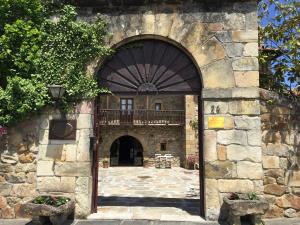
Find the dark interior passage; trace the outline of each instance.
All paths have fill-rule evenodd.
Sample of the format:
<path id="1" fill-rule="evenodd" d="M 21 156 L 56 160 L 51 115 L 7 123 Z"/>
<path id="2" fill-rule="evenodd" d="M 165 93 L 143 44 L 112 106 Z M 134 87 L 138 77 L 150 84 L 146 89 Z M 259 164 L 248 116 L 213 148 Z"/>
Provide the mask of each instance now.
<path id="1" fill-rule="evenodd" d="M 113 142 L 113 143 L 110 150 L 110 161 L 111 166 L 142 166 L 143 164 L 143 148 L 141 144 L 136 138 L 129 136 L 122 136 Z"/>

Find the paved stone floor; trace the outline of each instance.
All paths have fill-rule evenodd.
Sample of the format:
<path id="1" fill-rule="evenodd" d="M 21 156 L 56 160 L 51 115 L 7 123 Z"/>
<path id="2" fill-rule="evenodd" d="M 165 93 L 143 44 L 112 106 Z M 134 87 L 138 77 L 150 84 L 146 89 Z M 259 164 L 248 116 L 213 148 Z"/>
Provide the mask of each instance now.
<path id="1" fill-rule="evenodd" d="M 138 220 L 77 220 L 75 221 L 69 221 L 64 223 L 63 225 L 224 225 L 217 222 L 207 222 L 209 221 L 201 222 L 189 222 L 167 221 L 160 221 Z M 300 225 L 300 218 L 290 219 L 284 218 L 281 218 L 277 219 L 265 220 L 265 225 Z M 31 223 L 29 219 L 18 219 L 14 220 L 6 219 L 0 219 L 0 225 L 35 225 Z"/>
<path id="2" fill-rule="evenodd" d="M 99 204 L 98 213 L 91 215 L 89 219 L 144 219 L 153 220 L 176 221 L 204 221 L 199 215 L 200 210 L 199 189 L 199 171 L 188 170 L 181 168 L 163 169 L 136 167 L 111 167 L 107 169 L 100 168 L 99 173 L 99 198 L 98 196 Z"/>

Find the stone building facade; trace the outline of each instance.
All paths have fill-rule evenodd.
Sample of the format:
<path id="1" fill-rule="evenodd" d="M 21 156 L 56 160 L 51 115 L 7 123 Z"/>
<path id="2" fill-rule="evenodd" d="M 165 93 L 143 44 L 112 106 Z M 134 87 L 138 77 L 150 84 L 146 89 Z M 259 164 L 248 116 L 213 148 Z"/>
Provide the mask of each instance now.
<path id="1" fill-rule="evenodd" d="M 127 3 L 115 1 L 77 2 L 80 6 L 80 19 L 89 20 L 94 18 L 97 13 L 102 13 L 108 21 L 109 32 L 113 35 L 106 42 L 114 48 L 126 43 L 144 39 L 158 39 L 172 44 L 180 49 L 191 59 L 201 75 L 202 87 L 200 104 L 204 109 L 199 114 L 202 118 L 198 118 L 198 103 L 194 96 L 185 95 L 185 124 L 183 132 L 168 130 L 178 137 L 183 134 L 183 148 L 187 154 L 192 153 L 198 144 L 198 137 L 203 132 L 203 143 L 199 143 L 204 155 L 204 172 L 205 213 L 208 220 L 220 219 L 223 195 L 233 192 L 242 193 L 255 192 L 269 197 L 275 216 L 292 215 L 299 215 L 299 203 L 297 195 L 298 173 L 292 171 L 293 177 L 292 183 L 284 183 L 286 169 L 287 157 L 272 147 L 272 142 L 265 138 L 268 126 L 264 126 L 268 108 L 260 105 L 258 61 L 258 31 L 256 11 L 256 1 L 196 1 L 190 0 L 173 3 L 164 1 L 134 1 Z M 23 217 L 19 204 L 38 193 L 66 194 L 76 200 L 76 218 L 84 218 L 91 213 L 93 187 L 91 138 L 94 134 L 94 101 L 84 101 L 67 115 L 62 115 L 56 110 L 46 110 L 31 122 L 26 122 L 8 130 L 9 145 L 7 150 L 1 149 L 0 178 L 0 217 L 6 218 Z M 76 140 L 66 141 L 49 140 L 49 121 L 56 118 L 77 119 Z M 299 149 L 299 134 L 294 141 L 294 147 L 290 139 L 288 143 L 283 144 L 284 136 L 276 133 L 276 142 L 281 136 L 283 149 L 288 148 Z M 189 122 L 195 119 L 203 120 L 203 128 L 199 128 L 200 133 L 195 135 L 195 131 L 189 126 Z M 97 59 L 88 68 L 88 72 L 96 75 L 102 62 Z M 215 117 L 224 119 L 224 124 L 219 128 L 209 122 Z M 132 131 L 146 139 L 142 131 L 137 128 Z M 103 128 L 102 132 L 104 136 L 114 131 Z M 270 195 L 273 189 L 278 194 Z M 263 124 L 261 131 L 261 120 Z M 261 118 L 261 108 L 263 113 Z"/>

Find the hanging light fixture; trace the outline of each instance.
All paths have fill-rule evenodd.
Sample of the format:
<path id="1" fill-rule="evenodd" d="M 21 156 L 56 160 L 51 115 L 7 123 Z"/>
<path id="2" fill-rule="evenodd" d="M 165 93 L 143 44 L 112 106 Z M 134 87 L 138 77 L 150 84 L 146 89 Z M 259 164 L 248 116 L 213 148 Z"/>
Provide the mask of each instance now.
<path id="1" fill-rule="evenodd" d="M 65 88 L 61 85 L 49 85 L 48 87 L 53 99 L 57 101 L 57 100 L 61 99 L 65 92 Z"/>

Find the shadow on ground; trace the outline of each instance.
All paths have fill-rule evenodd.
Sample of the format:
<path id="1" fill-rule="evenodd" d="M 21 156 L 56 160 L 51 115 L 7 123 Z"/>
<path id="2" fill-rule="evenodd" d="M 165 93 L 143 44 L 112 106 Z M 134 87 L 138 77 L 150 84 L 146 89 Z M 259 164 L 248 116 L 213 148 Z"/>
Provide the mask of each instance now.
<path id="1" fill-rule="evenodd" d="M 200 200 L 198 199 L 193 199 L 171 198 L 166 198 L 144 197 L 129 197 L 111 196 L 107 197 L 103 196 L 98 196 L 98 206 L 116 206 L 139 207 L 171 207 L 178 208 L 187 212 L 192 215 L 199 215 L 200 213 Z"/>

